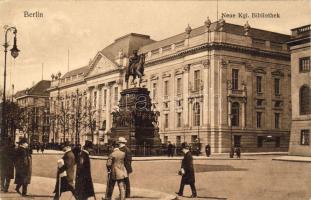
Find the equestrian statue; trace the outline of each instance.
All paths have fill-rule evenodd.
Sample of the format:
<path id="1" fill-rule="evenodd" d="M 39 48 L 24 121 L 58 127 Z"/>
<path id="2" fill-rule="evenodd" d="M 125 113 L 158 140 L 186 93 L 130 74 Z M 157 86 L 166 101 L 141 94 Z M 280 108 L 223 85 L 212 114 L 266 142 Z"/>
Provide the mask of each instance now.
<path id="1" fill-rule="evenodd" d="M 125 76 L 125 80 L 127 84 L 127 89 L 128 87 L 128 85 L 129 77 L 132 76 L 132 80 L 131 82 L 133 85 L 136 78 L 136 77 L 139 78 L 139 87 L 142 80 L 142 76 L 144 75 L 144 70 L 145 56 L 144 54 L 138 55 L 138 51 L 137 50 L 133 50 L 133 54 L 129 59 L 129 64 L 127 68 Z"/>

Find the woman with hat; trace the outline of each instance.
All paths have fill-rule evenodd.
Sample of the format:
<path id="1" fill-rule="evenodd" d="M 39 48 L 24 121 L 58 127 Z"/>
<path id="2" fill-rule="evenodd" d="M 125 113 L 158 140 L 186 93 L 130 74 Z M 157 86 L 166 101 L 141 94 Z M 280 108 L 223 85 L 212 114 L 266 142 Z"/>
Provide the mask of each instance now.
<path id="1" fill-rule="evenodd" d="M 91 167 L 89 153 L 92 148 L 92 142 L 86 140 L 83 148 L 78 155 L 77 162 L 76 182 L 75 183 L 76 195 L 78 199 L 79 200 L 86 200 L 90 197 L 95 196 L 92 178 L 91 173 Z"/>
<path id="2" fill-rule="evenodd" d="M 32 170 L 32 158 L 28 148 L 27 138 L 21 138 L 18 144 L 19 144 L 15 154 L 15 163 L 16 175 L 15 177 L 16 191 L 23 196 L 27 196 L 27 188 L 29 183 L 30 185 Z M 20 191 L 21 186 L 22 188 L 22 194 Z"/>
<path id="3" fill-rule="evenodd" d="M 183 196 L 183 192 L 185 184 L 186 185 L 190 185 L 192 193 L 191 198 L 193 198 L 197 197 L 197 195 L 195 185 L 195 177 L 193 163 L 193 158 L 189 149 L 189 148 L 188 144 L 184 143 L 182 145 L 182 152 L 184 153 L 184 157 L 182 161 L 181 168 L 178 174 L 182 176 L 179 192 L 176 192 L 177 195 L 182 196 Z"/>

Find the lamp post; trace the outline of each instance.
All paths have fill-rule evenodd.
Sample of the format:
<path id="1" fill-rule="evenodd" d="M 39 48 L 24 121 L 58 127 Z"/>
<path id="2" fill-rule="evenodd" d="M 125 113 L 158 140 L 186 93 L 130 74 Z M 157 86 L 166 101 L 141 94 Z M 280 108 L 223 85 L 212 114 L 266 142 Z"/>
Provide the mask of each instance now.
<path id="1" fill-rule="evenodd" d="M 6 68 L 7 54 L 7 50 L 9 46 L 7 39 L 8 32 L 13 31 L 14 36 L 14 40 L 13 47 L 10 51 L 11 51 L 11 55 L 14 59 L 19 55 L 19 51 L 21 51 L 17 48 L 16 41 L 17 41 L 16 39 L 17 29 L 14 27 L 7 27 L 5 33 L 5 41 L 4 45 L 3 45 L 5 49 L 4 50 L 5 55 L 4 60 L 4 85 L 3 92 L 2 117 L 2 128 L 1 137 L 3 140 L 6 136 L 7 138 L 6 127 L 5 115 L 6 93 Z"/>

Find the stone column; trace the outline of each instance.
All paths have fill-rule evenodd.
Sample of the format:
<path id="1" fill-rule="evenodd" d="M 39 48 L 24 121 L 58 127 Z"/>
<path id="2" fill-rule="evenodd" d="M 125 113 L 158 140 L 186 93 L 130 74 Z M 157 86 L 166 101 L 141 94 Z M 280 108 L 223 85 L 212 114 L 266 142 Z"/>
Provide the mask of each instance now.
<path id="1" fill-rule="evenodd" d="M 107 94 L 106 109 L 106 131 L 109 131 L 112 126 L 111 115 L 110 117 L 111 109 L 111 95 L 112 85 L 107 85 Z"/>

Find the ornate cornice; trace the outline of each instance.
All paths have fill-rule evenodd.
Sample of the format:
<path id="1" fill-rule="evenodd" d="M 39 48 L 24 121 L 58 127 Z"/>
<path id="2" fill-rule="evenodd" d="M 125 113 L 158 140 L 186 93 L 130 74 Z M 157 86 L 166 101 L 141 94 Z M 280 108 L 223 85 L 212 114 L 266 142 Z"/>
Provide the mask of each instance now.
<path id="1" fill-rule="evenodd" d="M 276 58 L 288 61 L 290 60 L 290 55 L 288 51 L 288 53 L 263 50 L 258 48 L 242 46 L 240 45 L 225 43 L 214 42 L 210 43 L 206 43 L 193 47 L 192 47 L 178 51 L 175 53 L 157 58 L 152 60 L 146 61 L 145 66 L 147 67 L 161 63 L 176 59 L 192 54 L 208 50 L 224 50 L 238 52 L 244 53 L 252 55 L 261 56 L 267 58 L 267 57 L 272 58 Z"/>

